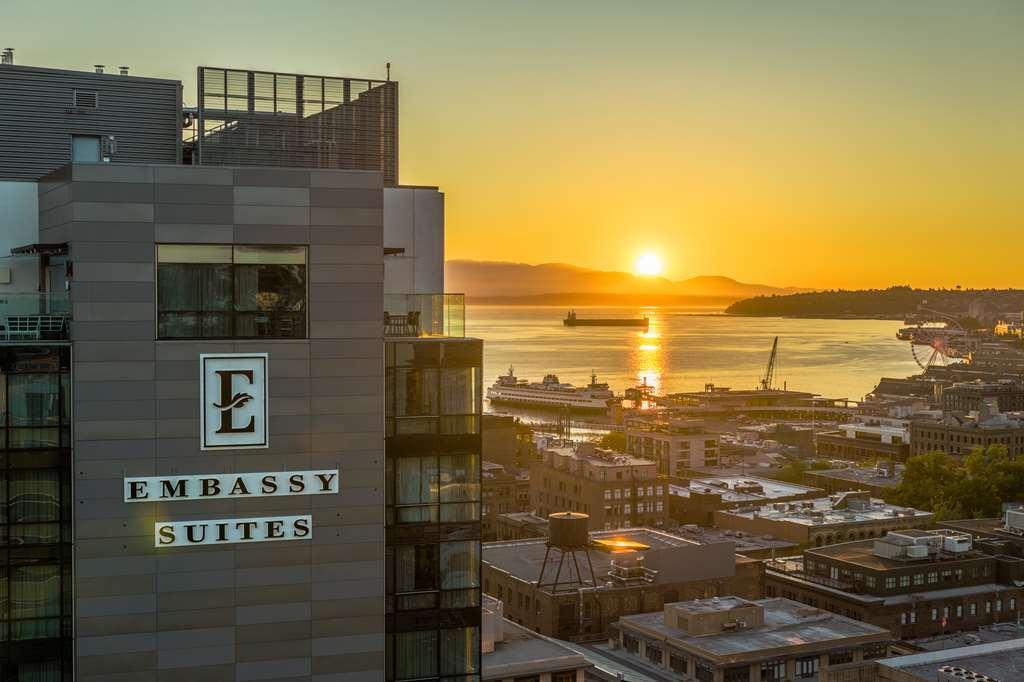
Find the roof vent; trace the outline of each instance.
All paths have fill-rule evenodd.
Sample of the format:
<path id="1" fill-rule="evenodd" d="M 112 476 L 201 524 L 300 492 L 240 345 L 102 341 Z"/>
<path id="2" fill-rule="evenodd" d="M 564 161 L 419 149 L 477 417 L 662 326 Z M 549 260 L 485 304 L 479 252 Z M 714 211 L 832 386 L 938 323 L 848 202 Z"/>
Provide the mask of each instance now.
<path id="1" fill-rule="evenodd" d="M 95 64 L 94 67 L 95 73 L 99 74 L 103 74 L 104 72 L 105 65 L 99 64 Z"/>
<path id="2" fill-rule="evenodd" d="M 73 103 L 75 107 L 82 108 L 98 108 L 98 93 L 94 91 L 83 91 L 75 90 L 73 93 Z"/>
<path id="3" fill-rule="evenodd" d="M 129 75 L 129 67 L 124 65 L 123 65 L 119 67 L 119 69 L 120 75 L 125 76 Z"/>
<path id="4" fill-rule="evenodd" d="M 0 53 L 0 64 L 7 65 L 14 65 L 14 49 L 9 47 L 3 49 Z"/>

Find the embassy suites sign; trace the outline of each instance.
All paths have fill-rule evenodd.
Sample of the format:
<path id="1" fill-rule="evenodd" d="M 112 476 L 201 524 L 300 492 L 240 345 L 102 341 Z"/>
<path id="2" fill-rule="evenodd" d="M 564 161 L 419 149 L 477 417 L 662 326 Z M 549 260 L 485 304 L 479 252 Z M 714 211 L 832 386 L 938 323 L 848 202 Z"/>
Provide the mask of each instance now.
<path id="1" fill-rule="evenodd" d="M 268 354 L 200 354 L 200 450 L 263 448 L 269 447 L 267 378 Z M 322 470 L 202 474 L 124 478 L 123 483 L 124 503 L 132 503 L 238 499 L 335 494 L 339 494 L 339 470 Z M 156 547 L 172 547 L 311 539 L 313 531 L 311 514 L 227 519 L 157 521 L 154 526 L 154 543 Z"/>

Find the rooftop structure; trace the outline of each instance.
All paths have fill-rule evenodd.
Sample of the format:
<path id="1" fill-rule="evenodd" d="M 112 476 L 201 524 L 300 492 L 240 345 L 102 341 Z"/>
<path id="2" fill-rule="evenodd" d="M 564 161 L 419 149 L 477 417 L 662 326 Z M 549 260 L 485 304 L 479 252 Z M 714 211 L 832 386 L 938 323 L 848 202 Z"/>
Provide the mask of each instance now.
<path id="1" fill-rule="evenodd" d="M 751 533 L 699 526 L 694 524 L 687 524 L 672 530 L 673 533 L 685 538 L 701 544 L 724 542 L 733 542 L 735 553 L 754 558 L 772 558 L 797 548 L 797 543 L 777 538 L 769 534 L 756 535 Z"/>
<path id="2" fill-rule="evenodd" d="M 815 470 L 808 470 L 804 472 L 804 479 L 806 483 L 814 485 L 831 493 L 852 490 L 865 490 L 874 495 L 881 495 L 884 491 L 897 485 L 902 482 L 905 466 L 901 464 L 885 465 L 877 467 L 851 467 L 835 469 Z"/>
<path id="3" fill-rule="evenodd" d="M 771 501 L 806 499 L 820 493 L 821 489 L 755 476 L 728 475 L 712 477 L 692 478 L 685 484 L 679 483 L 669 485 L 670 495 L 688 497 L 695 492 L 721 494 L 723 502 L 729 503 L 746 504 Z"/>
<path id="4" fill-rule="evenodd" d="M 716 511 L 714 517 L 714 527 L 745 531 L 754 534 L 767 534 L 801 544 L 820 545 L 885 535 L 885 531 L 926 526 L 935 515 L 929 512 L 889 504 L 881 500 L 872 498 L 866 491 L 851 491 L 817 499 Z"/>
<path id="5" fill-rule="evenodd" d="M 1008 682 L 1024 679 L 1024 638 L 1005 641 L 989 642 L 968 646 L 888 658 L 877 662 L 877 679 L 881 682 Z"/>
<path id="6" fill-rule="evenodd" d="M 531 631 L 505 618 L 502 602 L 487 595 L 483 597 L 481 636 L 482 662 L 482 678 L 483 682 L 511 679 L 526 679 L 530 676 L 551 676 L 552 682 L 564 680 L 576 682 L 591 664 L 583 655 L 559 642 Z"/>
<path id="7" fill-rule="evenodd" d="M 986 400 L 995 398 L 999 412 L 1007 412 L 1024 410 L 1024 383 L 1008 379 L 997 381 L 984 381 L 979 379 L 973 381 L 956 383 L 942 391 L 941 398 L 942 409 L 948 412 L 961 412 L 966 413 L 982 410 Z"/>
<path id="8" fill-rule="evenodd" d="M 484 591 L 505 601 L 506 614 L 517 622 L 542 633 L 567 639 L 602 635 L 619 614 L 647 611 L 659 607 L 666 599 L 716 595 L 724 590 L 749 597 L 759 597 L 761 566 L 759 561 L 735 555 L 732 542 L 701 544 L 673 534 L 649 528 L 632 528 L 614 532 L 602 531 L 589 533 L 590 545 L 583 549 L 590 557 L 577 556 L 584 577 L 589 580 L 591 564 L 597 588 L 564 589 L 566 568 L 558 568 L 559 561 L 545 539 L 483 543 Z M 554 584 L 560 570 L 560 584 Z"/>
<path id="9" fill-rule="evenodd" d="M 665 604 L 663 610 L 621 617 L 614 627 L 612 644 L 638 660 L 657 665 L 688 680 L 752 679 L 771 680 L 813 678 L 832 679 L 832 675 L 853 675 L 847 679 L 862 679 L 856 676 L 875 667 L 873 661 L 887 654 L 891 634 L 885 629 L 781 598 L 752 600 L 731 596 Z"/>
<path id="10" fill-rule="evenodd" d="M 865 460 L 883 458 L 889 460 L 904 461 L 909 454 L 910 433 L 909 422 L 903 420 L 880 418 L 869 418 L 863 421 L 839 424 L 835 430 L 818 433 L 815 437 L 817 457 L 825 459 L 840 459 Z"/>
<path id="11" fill-rule="evenodd" d="M 831 414 L 854 414 L 855 410 L 845 398 L 825 398 L 813 393 L 778 389 L 735 390 L 708 384 L 703 391 L 671 394 L 659 399 L 659 404 L 692 416 L 732 415 L 745 414 L 771 419 L 778 418 L 805 418 L 820 417 Z"/>

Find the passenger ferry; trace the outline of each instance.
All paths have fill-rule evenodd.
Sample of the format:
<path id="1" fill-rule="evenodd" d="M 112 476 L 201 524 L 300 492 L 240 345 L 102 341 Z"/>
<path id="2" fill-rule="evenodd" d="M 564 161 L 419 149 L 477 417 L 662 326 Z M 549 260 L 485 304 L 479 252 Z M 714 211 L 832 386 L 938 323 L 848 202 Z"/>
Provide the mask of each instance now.
<path id="1" fill-rule="evenodd" d="M 587 387 L 577 387 L 567 383 L 561 383 L 556 375 L 548 373 L 540 383 L 519 379 L 514 375 L 514 369 L 510 367 L 507 374 L 498 377 L 497 381 L 487 390 L 487 398 L 493 404 L 504 404 L 535 408 L 559 410 L 565 408 L 575 411 L 588 412 L 602 412 L 607 409 L 608 403 L 614 396 L 607 383 L 597 383 L 596 374 L 592 373 L 591 382 Z"/>

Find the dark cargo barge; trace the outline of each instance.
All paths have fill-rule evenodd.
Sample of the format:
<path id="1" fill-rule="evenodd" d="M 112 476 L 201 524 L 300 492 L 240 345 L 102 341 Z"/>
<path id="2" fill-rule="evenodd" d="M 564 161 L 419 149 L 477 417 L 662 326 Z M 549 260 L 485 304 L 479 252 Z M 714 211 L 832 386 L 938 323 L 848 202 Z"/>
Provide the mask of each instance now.
<path id="1" fill-rule="evenodd" d="M 616 326 L 639 327 L 647 329 L 649 326 L 649 320 L 647 317 L 641 318 L 586 318 L 582 319 L 578 318 L 575 311 L 569 311 L 562 323 L 566 326 Z"/>

